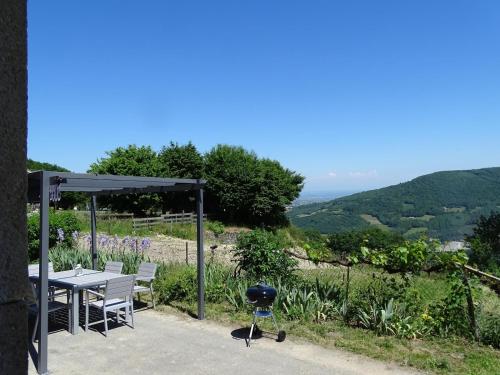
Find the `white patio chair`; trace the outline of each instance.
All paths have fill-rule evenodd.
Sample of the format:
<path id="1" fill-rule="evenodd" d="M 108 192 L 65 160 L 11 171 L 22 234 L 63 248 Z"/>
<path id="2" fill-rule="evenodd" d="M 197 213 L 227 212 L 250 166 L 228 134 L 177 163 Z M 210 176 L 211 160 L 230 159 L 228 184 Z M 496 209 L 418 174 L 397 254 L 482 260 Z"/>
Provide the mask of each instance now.
<path id="1" fill-rule="evenodd" d="M 39 271 L 39 264 L 32 264 L 28 265 L 28 270 L 29 276 L 36 275 L 38 275 Z M 54 262 L 49 262 L 48 265 L 48 272 L 49 274 L 54 272 L 53 263 Z"/>
<path id="2" fill-rule="evenodd" d="M 86 302 L 85 325 L 85 329 L 87 332 L 89 326 L 99 323 L 104 322 L 105 328 L 105 336 L 107 337 L 108 333 L 107 314 L 108 311 L 114 311 L 116 315 L 116 320 L 118 324 L 120 321 L 120 309 L 124 308 L 126 313 L 130 314 L 132 324 L 131 327 L 134 328 L 134 320 L 133 301 L 132 296 L 135 279 L 135 275 L 127 275 L 125 276 L 111 279 L 106 282 L 104 293 L 102 294 L 91 289 L 86 289 Z M 89 324 L 89 307 L 91 306 L 103 311 L 103 320 Z M 91 294 L 97 297 L 97 301 L 90 301 L 89 294 Z"/>
<path id="3" fill-rule="evenodd" d="M 155 303 L 153 291 L 153 283 L 155 276 L 157 265 L 153 263 L 142 262 L 139 267 L 138 272 L 135 279 L 137 284 L 134 287 L 133 293 L 138 295 L 139 302 L 140 300 L 140 293 L 149 292 L 151 295 L 152 305 L 155 310 Z M 142 284 L 147 284 L 149 285 L 140 285 Z"/>
<path id="4" fill-rule="evenodd" d="M 123 266 L 123 262 L 115 261 L 107 261 L 105 265 L 104 272 L 107 272 L 121 274 L 122 272 Z"/>
<path id="5" fill-rule="evenodd" d="M 35 342 L 39 320 L 39 305 L 38 294 L 35 287 L 33 283 L 31 283 L 32 292 L 34 299 L 35 303 L 28 305 L 29 312 L 35 313 L 36 318 L 31 340 Z M 71 305 L 69 302 L 69 294 L 66 303 L 54 300 L 48 300 L 48 312 L 49 314 L 59 310 L 66 309 L 68 313 L 68 326 L 71 326 Z"/>
<path id="6" fill-rule="evenodd" d="M 104 272 L 108 272 L 112 273 L 121 274 L 122 272 L 123 266 L 123 262 L 117 261 L 107 261 L 105 264 Z M 105 284 L 101 285 L 95 288 L 98 292 L 100 292 L 105 288 Z"/>

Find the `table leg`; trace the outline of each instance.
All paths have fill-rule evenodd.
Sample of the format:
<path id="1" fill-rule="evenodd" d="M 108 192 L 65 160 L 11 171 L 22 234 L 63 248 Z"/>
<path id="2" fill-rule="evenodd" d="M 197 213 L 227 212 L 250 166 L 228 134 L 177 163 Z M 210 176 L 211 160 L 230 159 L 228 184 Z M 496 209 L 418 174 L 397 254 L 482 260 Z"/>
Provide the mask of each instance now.
<path id="1" fill-rule="evenodd" d="M 72 317 L 71 321 L 72 327 L 71 332 L 73 335 L 77 335 L 79 330 L 79 294 L 80 294 L 78 289 L 73 289 L 72 292 L 72 298 L 71 303 L 72 301 L 71 313 Z"/>

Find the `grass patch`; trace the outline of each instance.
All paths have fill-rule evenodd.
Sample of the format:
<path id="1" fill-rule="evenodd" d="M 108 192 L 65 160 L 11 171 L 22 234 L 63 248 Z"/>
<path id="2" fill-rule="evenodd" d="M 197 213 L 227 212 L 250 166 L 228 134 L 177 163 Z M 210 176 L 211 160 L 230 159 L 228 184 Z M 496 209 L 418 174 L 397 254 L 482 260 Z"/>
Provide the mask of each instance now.
<path id="1" fill-rule="evenodd" d="M 378 227 L 385 230 L 390 230 L 390 228 L 386 225 L 381 222 L 380 221 L 377 217 L 367 214 L 361 214 L 360 217 L 364 220 L 370 224 Z"/>

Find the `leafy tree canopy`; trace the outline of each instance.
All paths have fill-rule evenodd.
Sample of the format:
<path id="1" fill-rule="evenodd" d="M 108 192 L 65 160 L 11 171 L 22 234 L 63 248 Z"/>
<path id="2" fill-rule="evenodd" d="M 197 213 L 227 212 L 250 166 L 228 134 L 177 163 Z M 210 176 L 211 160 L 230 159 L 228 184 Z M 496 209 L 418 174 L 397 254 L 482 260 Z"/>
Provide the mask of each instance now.
<path id="1" fill-rule="evenodd" d="M 203 177 L 204 167 L 203 157 L 191 142 L 185 145 L 181 145 L 171 142 L 168 146 L 164 146 L 158 154 L 160 173 L 162 177 L 180 178 L 199 179 Z M 194 194 L 191 192 L 168 192 L 160 195 L 162 202 L 162 211 L 183 211 L 190 212 L 195 210 L 195 203 L 188 198 Z"/>
<path id="2" fill-rule="evenodd" d="M 162 177 L 183 178 L 198 179 L 203 177 L 203 158 L 194 145 L 190 142 L 185 145 L 181 145 L 171 142 L 168 147 L 164 146 L 158 154 L 160 174 Z"/>
<path id="3" fill-rule="evenodd" d="M 304 178 L 300 175 L 281 166 L 278 162 L 267 159 L 259 159 L 256 154 L 239 147 L 224 145 L 218 145 L 205 155 L 205 174 L 210 205 L 210 209 L 223 219 L 227 221 L 243 223 L 253 225 L 277 225 L 286 223 L 285 209 L 298 196 L 302 188 Z"/>
<path id="4" fill-rule="evenodd" d="M 239 147 L 224 145 L 216 146 L 203 157 L 192 143 L 181 145 L 172 142 L 157 153 L 148 146 L 131 145 L 125 148 L 121 147 L 107 153 L 107 156 L 92 164 L 89 172 L 103 174 L 171 177 L 182 178 L 203 178 L 207 180 L 207 197 L 205 201 L 208 212 L 215 214 L 223 221 L 253 225 L 264 225 L 273 226 L 286 223 L 285 209 L 299 194 L 303 186 L 304 177 L 281 166 L 279 162 L 268 159 L 261 159 L 254 153 Z M 190 211 L 194 209 L 193 202 L 188 199 L 191 193 L 169 193 L 165 194 L 133 195 L 101 198 L 100 204 L 105 204 L 118 211 L 128 211 L 140 215 L 159 210 Z"/>
<path id="5" fill-rule="evenodd" d="M 112 151 L 106 152 L 107 156 L 98 160 L 90 166 L 89 172 L 100 174 L 123 175 L 135 176 L 156 177 L 160 177 L 160 166 L 157 153 L 149 146 L 143 146 L 129 145 L 127 148 L 119 147 Z M 157 211 L 160 207 L 160 199 L 158 194 L 129 194 L 124 195 L 105 197 L 100 197 L 99 201 L 100 205 L 108 205 L 114 210 L 121 212 L 128 211 L 140 216 L 152 211 Z"/>

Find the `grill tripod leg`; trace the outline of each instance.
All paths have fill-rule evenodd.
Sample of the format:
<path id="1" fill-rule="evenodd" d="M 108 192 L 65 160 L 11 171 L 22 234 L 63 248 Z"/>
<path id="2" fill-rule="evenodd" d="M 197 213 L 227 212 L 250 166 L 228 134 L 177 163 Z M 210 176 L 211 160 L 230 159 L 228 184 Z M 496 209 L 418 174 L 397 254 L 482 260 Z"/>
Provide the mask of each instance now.
<path id="1" fill-rule="evenodd" d="M 279 328 L 276 321 L 275 317 L 273 313 L 271 313 L 271 316 L 275 327 L 277 332 L 279 332 Z"/>
<path id="2" fill-rule="evenodd" d="M 256 321 L 256 316 L 254 311 L 252 324 L 248 340 L 247 347 L 250 347 L 250 343 L 251 343 L 252 336 Z"/>

